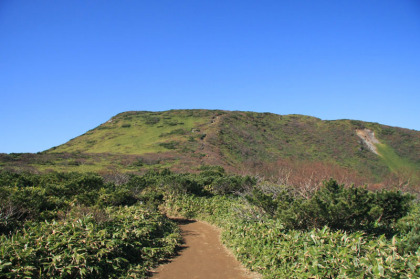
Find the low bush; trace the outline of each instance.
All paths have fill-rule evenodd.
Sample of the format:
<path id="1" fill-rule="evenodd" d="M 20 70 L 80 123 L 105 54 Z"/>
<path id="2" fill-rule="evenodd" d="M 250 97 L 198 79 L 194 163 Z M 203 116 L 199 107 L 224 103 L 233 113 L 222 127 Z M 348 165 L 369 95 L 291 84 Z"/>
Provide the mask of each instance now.
<path id="1" fill-rule="evenodd" d="M 159 146 L 161 146 L 167 149 L 177 149 L 179 145 L 179 142 L 175 141 L 169 141 L 171 142 L 167 142 L 159 143 Z"/>

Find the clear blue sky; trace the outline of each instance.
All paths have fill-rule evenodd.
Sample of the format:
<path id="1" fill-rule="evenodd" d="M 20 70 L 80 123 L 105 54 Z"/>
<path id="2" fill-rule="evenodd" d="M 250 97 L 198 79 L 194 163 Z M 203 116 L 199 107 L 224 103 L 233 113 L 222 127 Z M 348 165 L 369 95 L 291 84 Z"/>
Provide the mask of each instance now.
<path id="1" fill-rule="evenodd" d="M 304 114 L 326 119 L 355 119 L 420 130 L 420 2 L 416 0 L 400 0 L 280 1 L 216 1 L 151 0 L 127 1 L 76 1 L 0 0 L 0 152 L 38 152 L 63 143 L 101 124 L 117 113 L 130 110 L 149 110 L 156 111 L 185 108 L 240 110 L 286 114 Z"/>

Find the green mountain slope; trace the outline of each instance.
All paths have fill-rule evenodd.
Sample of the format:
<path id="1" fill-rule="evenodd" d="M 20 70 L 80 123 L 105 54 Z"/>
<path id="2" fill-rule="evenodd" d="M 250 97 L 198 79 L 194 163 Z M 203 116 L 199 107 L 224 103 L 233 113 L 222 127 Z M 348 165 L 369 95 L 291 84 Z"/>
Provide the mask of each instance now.
<path id="1" fill-rule="evenodd" d="M 364 181 L 378 182 L 396 175 L 404 175 L 406 179 L 418 179 L 420 171 L 420 132 L 416 131 L 373 123 L 351 120 L 323 121 L 317 118 L 300 115 L 278 115 L 269 113 L 211 110 L 172 110 L 161 112 L 132 111 L 119 114 L 105 123 L 62 145 L 55 147 L 27 160 L 32 167 L 42 170 L 60 170 L 107 171 L 111 170 L 124 171 L 139 171 L 166 167 L 174 170 L 191 171 L 202 165 L 219 165 L 231 172 L 279 176 L 280 168 L 283 172 L 288 169 L 301 176 L 332 175 L 344 175 L 364 178 Z M 370 131 L 378 142 L 374 144 L 377 154 L 372 151 L 367 143 L 358 135 L 358 131 Z M 14 159 L 3 155 L 3 165 L 9 165 Z"/>
<path id="2" fill-rule="evenodd" d="M 244 113 L 233 113 L 225 115 L 220 130 L 220 145 L 232 161 L 246 161 L 257 162 L 261 160 L 272 161 L 281 158 L 289 158 L 293 160 L 318 161 L 334 163 L 347 168 L 354 169 L 361 173 L 382 176 L 391 171 L 398 171 L 402 168 L 409 168 L 414 172 L 420 170 L 420 132 L 372 123 L 349 120 L 325 121 L 311 117 L 299 115 L 289 115 L 283 116 L 272 114 L 262 114 L 246 112 Z M 357 135 L 357 131 L 366 129 L 373 131 L 380 143 L 377 145 L 378 155 L 370 151 L 365 142 Z"/>
<path id="3" fill-rule="evenodd" d="M 77 152 L 100 153 L 135 154 L 156 153 L 164 152 L 169 149 L 177 149 L 181 144 L 190 139 L 199 137 L 199 128 L 209 121 L 209 113 L 197 111 L 169 111 L 160 113 L 150 112 L 130 112 L 122 113 L 114 117 L 105 123 L 81 136 L 71 140 L 67 143 L 51 150 L 51 152 Z"/>

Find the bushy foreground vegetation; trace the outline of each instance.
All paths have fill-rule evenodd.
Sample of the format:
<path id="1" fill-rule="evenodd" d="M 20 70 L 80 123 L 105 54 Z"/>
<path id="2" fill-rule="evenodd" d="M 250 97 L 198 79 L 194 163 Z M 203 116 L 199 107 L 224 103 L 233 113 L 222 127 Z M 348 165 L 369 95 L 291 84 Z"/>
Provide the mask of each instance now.
<path id="1" fill-rule="evenodd" d="M 413 196 L 396 191 L 369 191 L 362 187 L 345 187 L 332 180 L 326 181 L 323 187 L 305 197 L 298 194 L 293 189 L 273 184 L 259 183 L 244 179 L 249 182 L 237 188 L 234 195 L 214 195 L 200 196 L 176 192 L 166 197 L 166 207 L 171 214 L 208 221 L 223 229 L 223 241 L 244 264 L 251 269 L 261 273 L 267 278 L 418 278 L 420 274 L 420 248 L 419 205 L 415 202 Z"/>
<path id="2" fill-rule="evenodd" d="M 271 217 L 278 219 L 287 227 L 293 229 L 301 229 L 321 228 L 325 226 L 335 230 L 354 231 L 363 231 L 370 234 L 384 234 L 391 236 L 396 233 L 396 226 L 397 221 L 408 213 L 410 208 L 410 201 L 415 197 L 396 191 L 390 191 L 384 190 L 375 192 L 369 191 L 365 188 L 352 186 L 347 188 L 332 179 L 324 183 L 323 187 L 316 191 L 308 198 L 294 195 L 292 189 L 284 187 L 268 186 L 258 188 L 254 188 L 252 192 L 245 196 L 248 201 L 260 207 Z"/>
<path id="3" fill-rule="evenodd" d="M 28 223 L 21 231 L 10 236 L 1 235 L 0 264 L 2 277 L 59 278 L 118 278 L 122 277 L 143 278 L 149 269 L 159 261 L 167 258 L 174 253 L 175 249 L 179 242 L 179 237 L 175 225 L 158 213 L 152 213 L 146 209 L 139 206 L 107 208 L 101 213 L 103 220 L 97 220 L 94 215 L 75 216 L 71 214 L 64 219 L 50 222 Z"/>
<path id="4" fill-rule="evenodd" d="M 158 207 L 170 214 L 205 220 L 222 228 L 223 241 L 246 266 L 262 274 L 267 278 L 418 278 L 420 274 L 420 208 L 413 196 L 396 191 L 380 191 L 374 192 L 358 187 L 345 187 L 332 180 L 326 181 L 322 188 L 301 194 L 293 188 L 260 181 L 252 177 L 227 175 L 221 167 L 202 167 L 198 174 L 176 174 L 167 170 L 148 172 L 142 176 L 126 175 L 102 177 L 94 174 L 58 173 L 35 175 L 0 172 L 0 225 L 1 235 L 0 262 L 0 277 L 67 278 L 81 277 L 90 278 L 145 277 L 152 266 L 173 254 L 180 240 L 178 230 L 172 222 L 158 212 Z"/>
<path id="5" fill-rule="evenodd" d="M 260 208 L 244 203 L 243 198 L 219 196 L 209 198 L 184 195 L 172 199 L 168 199 L 167 204 L 171 213 L 201 219 L 214 224 L 223 230 L 222 236 L 224 242 L 244 265 L 253 270 L 263 274 L 265 278 L 418 278 L 420 274 L 419 252 L 418 245 L 418 227 L 415 241 L 412 235 L 400 234 L 387 239 L 384 235 L 377 237 L 359 231 L 351 232 L 340 230 L 333 230 L 327 226 L 308 230 L 289 229 L 280 219 L 268 218 L 261 212 Z M 405 250 L 410 241 L 410 249 Z"/>
<path id="6" fill-rule="evenodd" d="M 124 184 L 105 183 L 101 177 L 93 174 L 59 174 L 39 175 L 0 173 L 0 227 L 1 231 L 0 264 L 0 278 L 24 277 L 29 278 L 144 278 L 150 268 L 173 254 L 180 242 L 180 234 L 176 225 L 157 211 L 157 202 L 161 197 L 141 192 L 144 187 L 143 180 L 137 177 L 132 177 Z"/>

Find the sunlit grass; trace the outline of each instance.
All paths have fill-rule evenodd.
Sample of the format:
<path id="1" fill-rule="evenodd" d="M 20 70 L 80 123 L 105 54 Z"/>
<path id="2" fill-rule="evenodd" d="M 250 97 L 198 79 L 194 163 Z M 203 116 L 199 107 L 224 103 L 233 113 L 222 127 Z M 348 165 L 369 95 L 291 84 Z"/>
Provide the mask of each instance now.
<path id="1" fill-rule="evenodd" d="M 166 151 L 165 147 L 161 146 L 160 143 L 172 141 L 186 142 L 191 131 L 198 126 L 211 121 L 206 117 L 198 117 L 173 113 L 169 116 L 159 115 L 160 121 L 154 124 L 148 124 L 142 115 L 138 116 L 137 115 L 125 117 L 124 116 L 117 118 L 111 122 L 106 123 L 97 128 L 93 131 L 88 132 L 81 136 L 72 140 L 66 144 L 62 145 L 51 151 L 55 153 L 64 152 L 77 152 L 126 154 L 136 154 L 157 153 Z M 162 136 L 178 129 L 184 129 L 188 133 L 185 135 L 175 135 L 177 134 Z"/>
<path id="2" fill-rule="evenodd" d="M 414 169 L 417 167 L 406 159 L 399 157 L 392 148 L 385 144 L 377 144 L 376 146 L 379 154 L 380 156 L 385 162 L 389 167 L 391 171 L 396 172 L 400 170 L 409 169 Z"/>

